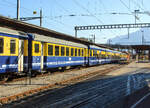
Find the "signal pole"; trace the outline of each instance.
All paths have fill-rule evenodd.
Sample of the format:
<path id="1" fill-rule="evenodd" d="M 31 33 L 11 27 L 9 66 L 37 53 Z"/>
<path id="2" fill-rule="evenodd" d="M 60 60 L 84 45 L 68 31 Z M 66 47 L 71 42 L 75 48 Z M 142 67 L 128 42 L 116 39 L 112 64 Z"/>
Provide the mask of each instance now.
<path id="1" fill-rule="evenodd" d="M 20 20 L 20 0 L 17 0 L 17 20 Z"/>
<path id="2" fill-rule="evenodd" d="M 42 8 L 40 11 L 40 25 L 42 28 Z"/>
<path id="3" fill-rule="evenodd" d="M 15 20 L 26 21 L 31 20 L 40 19 L 40 26 L 42 26 L 42 19 L 43 17 L 42 12 L 42 8 L 40 11 L 40 16 L 38 17 L 20 17 L 14 18 Z M 34 11 L 33 14 L 36 14 L 36 11 Z"/>
<path id="4" fill-rule="evenodd" d="M 14 19 L 22 21 L 24 21 L 36 19 L 40 19 L 40 26 L 42 26 L 42 17 L 43 19 L 42 13 L 42 9 L 40 9 L 40 17 L 26 17 L 20 18 L 20 0 L 17 0 L 17 17 L 15 18 Z M 35 14 L 36 14 L 36 13 L 35 12 Z"/>

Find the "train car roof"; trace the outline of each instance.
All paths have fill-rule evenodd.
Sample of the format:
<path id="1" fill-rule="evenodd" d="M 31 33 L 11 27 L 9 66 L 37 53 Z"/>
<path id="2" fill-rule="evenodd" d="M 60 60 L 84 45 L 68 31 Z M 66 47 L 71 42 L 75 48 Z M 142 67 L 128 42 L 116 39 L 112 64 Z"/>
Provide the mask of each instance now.
<path id="1" fill-rule="evenodd" d="M 0 35 L 5 36 L 13 37 L 22 38 L 28 38 L 27 34 L 23 32 L 14 30 L 8 28 L 0 27 Z"/>
<path id="2" fill-rule="evenodd" d="M 53 30 L 52 30 L 42 27 L 35 25 L 20 21 L 16 20 L 6 17 L 0 15 L 0 23 L 1 21 L 0 26 L 3 27 L 9 28 L 11 29 L 21 31 L 27 33 L 35 33 L 47 36 L 58 38 L 66 40 L 70 40 L 76 42 L 89 45 L 89 44 L 98 46 L 104 48 L 113 49 L 111 48 L 106 46 L 93 43 L 92 43 L 88 41 L 77 38 L 63 33 L 57 32 Z"/>

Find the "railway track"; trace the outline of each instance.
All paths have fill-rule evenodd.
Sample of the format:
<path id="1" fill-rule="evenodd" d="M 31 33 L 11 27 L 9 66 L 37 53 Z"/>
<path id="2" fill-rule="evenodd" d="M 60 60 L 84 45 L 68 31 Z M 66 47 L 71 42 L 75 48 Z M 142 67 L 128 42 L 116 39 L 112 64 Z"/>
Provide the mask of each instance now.
<path id="1" fill-rule="evenodd" d="M 87 108 L 94 108 L 94 104 L 92 103 L 95 103 L 95 107 L 96 107 L 96 103 L 99 107 L 103 107 L 106 108 L 112 104 L 118 101 L 118 99 L 123 98 L 125 96 L 130 95 L 127 93 L 128 89 L 132 90 L 131 93 L 133 93 L 137 90 L 138 90 L 143 87 L 146 86 L 145 80 L 144 79 L 139 82 L 132 85 L 131 84 L 131 88 L 128 88 L 127 84 L 128 82 L 128 75 L 125 75 L 119 78 L 111 79 L 110 80 L 105 82 L 100 85 L 95 85 L 97 86 L 90 87 L 87 89 L 81 90 L 76 94 L 66 97 L 61 100 L 60 99 L 54 103 L 48 105 L 54 108 Z M 138 75 L 139 73 L 133 76 L 137 78 L 137 81 L 139 81 L 138 78 L 139 80 L 141 76 Z M 130 83 L 132 84 L 132 80 Z M 138 86 L 135 88 L 133 87 Z M 120 86 L 117 86 L 118 84 Z M 116 83 L 117 85 L 115 85 Z"/>
<path id="2" fill-rule="evenodd" d="M 78 94 L 75 94 L 64 98 L 64 99 L 56 101 L 56 102 L 50 105 L 51 107 L 56 108 L 60 108 L 60 106 L 64 108 L 66 107 L 71 108 L 76 108 L 81 107 L 85 105 L 93 102 L 94 101 L 98 100 L 99 98 L 103 99 L 99 102 L 104 102 L 105 98 L 108 98 L 111 92 L 112 92 L 112 93 L 116 91 L 117 93 L 117 89 L 127 88 L 126 87 L 126 76 L 123 77 L 110 80 L 107 81 L 99 85 L 94 86 L 87 88 L 89 89 L 84 89 L 79 91 Z M 112 87 L 115 85 L 112 85 L 118 82 L 121 82 L 119 87 L 115 88 Z M 103 104 L 105 103 L 101 103 L 101 105 Z"/>
<path id="3" fill-rule="evenodd" d="M 64 70 L 54 71 L 51 73 L 50 72 L 40 73 L 42 74 L 38 73 L 37 75 L 33 76 L 21 76 L 17 77 L 17 75 L 14 79 L 14 77 L 9 79 L 10 80 L 4 80 L 0 81 L 0 85 L 4 84 L 8 84 L 14 82 L 26 80 L 27 78 L 31 78 L 32 79 L 36 77 L 43 77 L 56 74 L 60 74 L 62 72 L 75 71 L 81 69 L 85 69 L 89 67 L 76 67 L 78 68 L 73 68 L 68 70 Z M 127 62 L 126 64 L 128 64 Z"/>
<path id="4" fill-rule="evenodd" d="M 17 77 L 17 75 L 15 78 L 11 78 L 7 80 L 4 80 L 0 81 L 0 85 L 8 83 L 7 84 L 14 82 L 26 80 L 27 78 L 31 78 L 32 79 L 36 77 L 43 77 L 56 74 L 60 74 L 62 72 L 75 71 L 81 69 L 85 69 L 89 67 L 80 67 L 78 68 L 74 68 L 67 70 L 62 70 L 50 72 L 40 73 L 36 74 L 38 75 L 30 76 L 25 75 L 27 76 L 21 76 Z"/>
<path id="5" fill-rule="evenodd" d="M 40 92 L 48 90 L 53 87 L 56 86 L 61 85 L 59 86 L 66 84 L 77 83 L 75 82 L 81 81 L 85 79 L 88 79 L 90 77 L 95 76 L 99 74 L 103 75 L 111 71 L 122 67 L 123 66 L 125 65 L 116 65 L 118 66 L 113 66 L 106 69 L 96 71 L 88 73 L 78 76 L 70 78 L 71 79 L 63 80 L 63 81 L 52 84 L 48 84 L 44 86 L 37 88 L 26 91 L 22 93 L 17 94 L 12 96 L 9 96 L 4 98 L 0 98 L 0 102 L 1 104 L 5 104 L 10 102 L 18 100 L 25 97 L 29 96 L 33 94 L 40 93 Z M 56 74 L 58 74 L 57 72 Z M 39 77 L 41 77 L 40 75 Z"/>

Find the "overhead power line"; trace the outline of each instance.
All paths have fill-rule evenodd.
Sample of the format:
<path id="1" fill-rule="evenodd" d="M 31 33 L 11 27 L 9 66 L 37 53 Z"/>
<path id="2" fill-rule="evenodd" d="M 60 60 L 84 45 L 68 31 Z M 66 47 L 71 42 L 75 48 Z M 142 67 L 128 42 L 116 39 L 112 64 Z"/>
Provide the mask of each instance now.
<path id="1" fill-rule="evenodd" d="M 103 24 L 104 24 L 103 21 L 102 21 L 94 15 L 92 14 L 94 13 L 92 13 L 87 9 L 78 2 L 75 0 L 73 0 L 76 5 L 80 7 L 86 11 L 91 15 L 99 22 Z"/>
<path id="2" fill-rule="evenodd" d="M 133 13 L 127 5 L 121 0 L 120 1 L 128 10 L 128 11 L 132 13 L 132 14 L 135 18 L 136 21 L 136 19 L 139 20 L 141 22 L 139 18 L 137 18 L 136 14 L 136 10 L 134 14 Z"/>
<path id="3" fill-rule="evenodd" d="M 141 10 L 146 11 L 144 9 L 137 1 L 131 0 L 131 1 L 133 4 L 138 6 Z"/>
<path id="4" fill-rule="evenodd" d="M 99 22 L 102 24 L 103 24 L 105 23 L 96 16 L 92 13 L 86 8 L 78 2 L 75 0 L 73 0 L 74 3 L 81 8 L 86 11 Z M 111 31 L 115 36 L 116 34 L 115 35 L 113 31 Z M 75 32 L 75 36 L 78 36 L 76 34 Z"/>

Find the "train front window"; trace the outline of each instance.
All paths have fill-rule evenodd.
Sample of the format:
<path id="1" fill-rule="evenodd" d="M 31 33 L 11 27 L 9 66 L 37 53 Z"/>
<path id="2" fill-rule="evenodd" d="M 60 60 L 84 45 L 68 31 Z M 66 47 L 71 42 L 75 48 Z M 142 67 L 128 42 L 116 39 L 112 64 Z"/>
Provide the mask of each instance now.
<path id="1" fill-rule="evenodd" d="M 55 56 L 59 56 L 59 46 L 55 46 Z"/>
<path id="2" fill-rule="evenodd" d="M 0 38 L 0 53 L 3 53 L 4 46 L 4 42 L 3 38 Z"/>
<path id="3" fill-rule="evenodd" d="M 53 45 L 48 45 L 48 54 L 49 56 L 53 56 Z"/>
<path id="4" fill-rule="evenodd" d="M 39 44 L 35 44 L 35 53 L 39 53 Z"/>
<path id="5" fill-rule="evenodd" d="M 10 40 L 10 54 L 15 54 L 16 50 L 16 40 Z"/>

